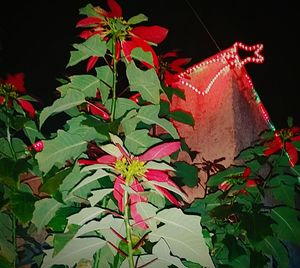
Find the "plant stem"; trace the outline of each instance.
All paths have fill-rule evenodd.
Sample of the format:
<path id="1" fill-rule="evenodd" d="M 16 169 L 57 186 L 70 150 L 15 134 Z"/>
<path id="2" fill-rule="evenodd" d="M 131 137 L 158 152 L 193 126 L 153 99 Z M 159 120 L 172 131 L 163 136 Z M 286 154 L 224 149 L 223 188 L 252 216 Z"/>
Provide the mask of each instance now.
<path id="1" fill-rule="evenodd" d="M 116 48 L 116 40 L 114 36 L 113 38 L 112 55 L 113 65 L 113 69 L 112 94 L 112 99 L 111 116 L 111 121 L 114 121 L 115 117 L 116 104 L 117 98 L 116 92 L 117 68 L 116 51 L 115 46 Z"/>
<path id="2" fill-rule="evenodd" d="M 124 219 L 126 232 L 126 236 L 128 249 L 128 263 L 130 268 L 134 268 L 133 252 L 131 232 L 131 227 L 129 221 L 129 205 L 128 207 L 129 201 L 129 195 L 127 191 L 125 189 L 124 196 Z"/>
<path id="3" fill-rule="evenodd" d="M 17 252 L 16 237 L 16 217 L 14 213 L 12 211 L 11 215 L 12 219 L 12 240 L 13 246 L 15 250 L 16 254 Z M 13 263 L 13 267 L 16 267 L 16 258 L 14 258 Z"/>

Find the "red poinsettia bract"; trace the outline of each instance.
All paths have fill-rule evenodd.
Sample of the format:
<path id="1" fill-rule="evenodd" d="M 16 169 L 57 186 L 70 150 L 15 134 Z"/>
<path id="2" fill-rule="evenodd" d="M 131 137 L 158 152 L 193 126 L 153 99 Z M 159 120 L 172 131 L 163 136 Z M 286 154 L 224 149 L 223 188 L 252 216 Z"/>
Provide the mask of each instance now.
<path id="1" fill-rule="evenodd" d="M 176 82 L 178 82 L 179 78 L 177 74 L 183 72 L 184 70 L 184 66 L 188 64 L 191 60 L 191 58 L 177 58 L 179 54 L 175 51 L 171 51 L 159 56 L 160 68 L 160 75 L 162 82 L 163 80 L 166 86 L 171 86 L 176 87 Z"/>
<path id="2" fill-rule="evenodd" d="M 147 228 L 147 224 L 143 220 L 141 216 L 137 211 L 136 204 L 140 202 L 147 202 L 147 198 L 143 195 L 140 194 L 144 192 L 143 182 L 149 182 L 171 202 L 176 206 L 180 206 L 179 202 L 166 188 L 162 187 L 160 183 L 164 183 L 172 187 L 181 192 L 180 188 L 170 179 L 169 170 L 160 170 L 148 168 L 147 165 L 148 161 L 157 160 L 166 157 L 180 149 L 180 142 L 166 142 L 149 149 L 141 155 L 137 156 L 130 155 L 120 144 L 116 144 L 117 147 L 120 153 L 118 157 L 114 155 L 106 154 L 99 157 L 95 160 L 83 159 L 78 160 L 79 164 L 83 165 L 100 164 L 106 164 L 113 167 L 117 175 L 114 184 L 114 190 L 113 194 L 118 204 L 120 211 L 124 212 L 124 186 L 130 187 L 133 191 L 129 195 L 129 204 L 132 217 L 135 221 L 136 225 L 144 229 Z"/>
<path id="3" fill-rule="evenodd" d="M 92 29 L 84 30 L 80 35 L 81 38 L 87 39 L 97 34 L 102 40 L 109 41 L 112 37 L 115 41 L 115 47 L 116 59 L 120 58 L 121 49 L 123 50 L 123 54 L 127 61 L 131 61 L 131 53 L 134 48 L 141 47 L 145 52 L 149 52 L 152 54 L 154 66 L 158 68 L 158 58 L 151 45 L 161 43 L 165 38 L 168 32 L 168 29 L 158 26 L 141 26 L 133 27 L 126 21 L 122 18 L 122 9 L 116 1 L 112 0 L 108 0 L 107 3 L 111 11 L 107 11 L 99 7 L 94 8 L 98 16 L 92 16 L 82 19 L 77 23 L 76 27 L 88 27 Z M 93 68 L 99 58 L 96 55 L 89 58 L 87 65 L 87 71 Z M 154 67 L 144 61 L 143 64 L 149 68 Z"/>
<path id="4" fill-rule="evenodd" d="M 224 181 L 218 185 L 218 187 L 221 191 L 225 192 L 231 189 L 231 187 L 235 185 L 244 183 L 246 179 L 246 183 L 245 185 L 246 189 L 243 189 L 238 192 L 245 193 L 247 188 L 256 187 L 259 183 L 260 185 L 261 180 L 256 178 L 249 178 L 249 177 L 251 173 L 251 169 L 248 167 L 246 167 L 242 175 L 234 176 L 230 177 L 230 179 Z"/>
<path id="5" fill-rule="evenodd" d="M 292 142 L 295 141 L 300 141 L 300 127 L 292 127 L 290 128 L 282 129 L 274 131 L 274 136 L 272 141 L 268 142 L 266 145 L 267 149 L 263 151 L 265 156 L 269 156 L 279 151 L 284 149 L 286 152 L 288 156 L 290 165 L 294 167 L 298 160 L 298 153 L 296 148 L 293 144 Z"/>
<path id="6" fill-rule="evenodd" d="M 35 110 L 33 106 L 30 102 L 23 98 L 22 99 L 22 95 L 26 94 L 26 90 L 24 86 L 24 74 L 22 73 L 17 73 L 13 75 L 9 74 L 6 79 L 0 79 L 0 105 L 4 105 L 6 103 L 7 107 L 11 107 L 14 100 L 27 114 L 28 114 L 30 118 L 34 118 L 35 116 Z"/>

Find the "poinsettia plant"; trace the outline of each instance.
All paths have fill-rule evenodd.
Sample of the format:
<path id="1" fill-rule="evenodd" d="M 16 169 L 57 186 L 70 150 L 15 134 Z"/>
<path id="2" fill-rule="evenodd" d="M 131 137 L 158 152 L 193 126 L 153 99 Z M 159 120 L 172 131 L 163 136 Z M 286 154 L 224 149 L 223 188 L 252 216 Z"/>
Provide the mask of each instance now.
<path id="1" fill-rule="evenodd" d="M 165 115 L 170 114 L 166 105 L 161 109 L 161 95 L 167 92 L 172 94 L 169 86 L 172 74 L 175 77 L 181 66 L 189 61 L 174 63 L 172 72 L 163 77 L 162 61 L 156 54 L 153 47 L 162 42 L 166 37 L 168 30 L 160 26 L 137 26 L 142 22 L 147 21 L 147 16 L 140 14 L 125 21 L 122 15 L 122 10 L 118 3 L 113 0 L 107 1 L 109 10 L 88 5 L 80 10 L 80 14 L 85 16 L 76 25 L 80 30 L 79 36 L 84 40 L 73 45 L 67 69 L 79 64 L 86 64 L 86 74 L 68 76 L 66 82 L 59 87 L 60 98 L 41 111 L 39 118 L 40 127 L 43 132 L 43 125 L 51 121 L 51 116 L 63 112 L 69 117 L 63 129 L 59 129 L 47 139 L 43 140 L 43 150 L 35 154 L 35 158 L 43 175 L 43 184 L 39 191 L 45 195 L 36 202 L 32 220 L 38 231 L 46 229 L 51 231 L 47 237 L 42 266 L 65 265 L 72 267 L 87 262 L 96 267 L 119 267 L 166 266 L 174 264 L 179 267 L 184 267 L 184 262 L 193 262 L 209 267 L 213 266 L 208 247 L 203 236 L 199 217 L 184 214 L 182 208 L 186 200 L 185 194 L 172 178 L 177 174 L 174 164 L 182 143 L 176 129 Z"/>
<path id="2" fill-rule="evenodd" d="M 85 72 L 64 77 L 57 89 L 59 96 L 52 104 L 41 111 L 36 111 L 33 103 L 34 99 L 27 94 L 24 84 L 24 74 L 9 75 L 0 80 L 0 209 L 0 267 L 11 267 L 207 267 L 286 267 L 293 264 L 292 248 L 299 244 L 300 231 L 298 207 L 296 201 L 299 196 L 299 167 L 298 159 L 300 128 L 292 126 L 282 130 L 266 131 L 253 146 L 242 151 L 237 157 L 238 163 L 227 168 L 222 165 L 222 158 L 211 161 L 206 160 L 198 167 L 177 159 L 181 151 L 192 154 L 173 124 L 174 120 L 193 125 L 194 121 L 191 116 L 180 111 L 169 111 L 169 104 L 174 94 L 184 99 L 184 93 L 176 88 L 178 75 L 191 58 L 180 58 L 176 49 L 158 56 L 155 47 L 167 37 L 168 29 L 157 25 L 149 26 L 142 25 L 149 19 L 142 13 L 125 20 L 121 6 L 114 0 L 108 0 L 105 8 L 89 4 L 80 9 L 80 17 L 77 24 L 79 41 L 73 45 L 67 67 L 70 74 L 75 66 L 82 66 Z M 180 187 L 185 184 L 192 188 L 197 185 L 199 168 L 209 176 L 205 197 L 189 203 L 186 194 Z M 63 115 L 65 121 L 51 133 L 45 126 L 53 123 L 53 117 Z"/>

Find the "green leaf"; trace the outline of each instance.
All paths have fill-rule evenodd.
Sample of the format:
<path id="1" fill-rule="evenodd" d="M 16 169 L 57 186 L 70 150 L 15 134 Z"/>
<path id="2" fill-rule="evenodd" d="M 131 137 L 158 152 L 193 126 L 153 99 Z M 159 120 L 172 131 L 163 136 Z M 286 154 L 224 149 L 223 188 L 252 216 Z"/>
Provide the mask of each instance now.
<path id="1" fill-rule="evenodd" d="M 152 204 L 158 208 L 160 209 L 165 207 L 166 201 L 164 197 L 156 191 L 147 191 L 147 196 L 148 202 Z"/>
<path id="2" fill-rule="evenodd" d="M 105 104 L 109 96 L 109 94 L 112 88 L 113 82 L 114 76 L 113 78 L 113 73 L 110 67 L 111 66 L 106 65 L 104 66 L 103 66 L 95 68 L 97 76 L 97 77 L 100 81 L 99 89 L 101 94 L 102 102 Z"/>
<path id="3" fill-rule="evenodd" d="M 100 87 L 100 82 L 98 78 L 94 76 L 90 75 L 75 75 L 70 77 L 71 82 L 68 85 L 69 88 L 73 90 L 77 90 L 82 92 L 83 93 L 85 97 L 95 97 L 97 89 Z"/>
<path id="4" fill-rule="evenodd" d="M 242 175 L 246 167 L 232 166 L 222 171 L 220 171 L 216 174 L 211 177 L 210 178 L 207 183 L 207 186 L 211 187 L 216 186 L 217 186 L 228 178 L 232 177 L 233 176 Z"/>
<path id="5" fill-rule="evenodd" d="M 146 21 L 148 21 L 148 17 L 143 14 L 140 14 L 136 15 L 132 17 L 128 20 L 128 24 L 133 25 Z"/>
<path id="6" fill-rule="evenodd" d="M 155 242 L 160 240 L 162 238 L 166 241 L 173 255 L 198 263 L 205 267 L 215 267 L 209 254 L 209 251 L 202 234 L 202 228 L 200 224 L 201 217 L 192 215 L 186 215 L 179 209 L 175 208 L 171 208 L 160 211 L 155 218 L 165 224 L 158 228 L 157 230 L 149 234 L 149 238 L 151 242 Z"/>
<path id="7" fill-rule="evenodd" d="M 161 118 L 158 117 L 158 115 L 160 107 L 159 105 L 148 105 L 141 107 L 141 108 L 136 116 L 139 119 L 144 123 L 152 125 L 156 125 L 159 126 L 169 133 L 174 139 L 178 139 L 179 137 L 176 129 L 173 125 L 172 123 L 165 119 Z"/>
<path id="8" fill-rule="evenodd" d="M 0 213 L 0 263 L 0 265 L 2 260 L 4 264 L 5 263 L 7 263 L 5 261 L 13 262 L 14 259 L 15 261 L 16 254 L 16 250 L 12 242 L 13 233 L 12 230 L 12 222 L 11 218 L 8 214 L 2 213 Z M 1 259 L 2 256 L 3 259 Z"/>
<path id="9" fill-rule="evenodd" d="M 229 234 L 227 234 L 224 240 L 225 245 L 226 245 L 229 250 L 229 260 L 231 261 L 242 255 L 246 254 L 245 250 L 242 246 L 240 241 L 234 236 Z"/>
<path id="10" fill-rule="evenodd" d="M 101 169 L 99 169 L 93 174 L 85 178 L 77 185 L 76 186 L 72 191 L 73 192 L 77 191 L 79 189 L 84 187 L 92 182 L 97 181 L 102 178 L 110 175 L 109 174 L 109 173 Z"/>
<path id="11" fill-rule="evenodd" d="M 46 198 L 41 200 L 40 200 L 35 203 L 35 209 L 33 213 L 32 222 L 36 226 L 38 231 L 42 230 L 49 222 L 55 215 L 58 210 L 59 209 L 64 205 L 52 198 Z"/>
<path id="12" fill-rule="evenodd" d="M 81 167 L 76 163 L 73 168 L 72 172 L 68 175 L 66 177 L 62 183 L 59 188 L 60 191 L 63 195 L 63 199 L 66 203 L 66 199 L 70 199 L 69 193 L 83 178 L 89 174 L 90 173 L 81 171 Z"/>
<path id="13" fill-rule="evenodd" d="M 155 216 L 158 209 L 151 204 L 149 203 L 143 202 L 139 202 L 136 204 L 136 208 L 141 217 L 149 227 L 151 231 L 152 231 L 156 230 L 157 226 Z"/>
<path id="14" fill-rule="evenodd" d="M 300 212 L 295 209 L 294 209 L 287 207 L 276 207 L 271 210 L 271 215 L 272 219 L 278 224 L 272 224 L 272 228 L 273 230 L 281 240 L 287 240 L 295 243 L 300 246 L 300 239 L 299 241 L 300 234 L 300 230 L 299 213 Z"/>
<path id="15" fill-rule="evenodd" d="M 266 237 L 260 242 L 254 245 L 256 250 L 261 251 L 265 253 L 274 257 L 278 264 L 278 267 L 282 268 L 286 268 L 289 267 L 289 262 L 288 253 L 285 247 L 277 238 L 271 236 L 267 236 L 269 237 Z"/>
<path id="16" fill-rule="evenodd" d="M 13 267 L 13 263 L 9 261 L 5 258 L 2 256 L 1 251 L 0 252 L 0 267 L 3 268 L 9 268 Z M 1 244 L 0 246 L 1 248 Z M 13 262 L 13 259 L 12 260 Z"/>
<path id="17" fill-rule="evenodd" d="M 182 161 L 177 161 L 179 162 L 175 162 L 174 164 L 176 171 L 176 177 L 178 177 L 181 179 L 180 182 L 190 187 L 195 187 L 198 183 L 198 169 L 195 165 L 191 165 L 187 163 Z"/>
<path id="18" fill-rule="evenodd" d="M 144 51 L 141 47 L 137 47 L 133 49 L 130 55 L 131 55 L 131 57 L 138 60 L 142 62 L 146 62 L 151 65 L 153 66 L 153 60 L 152 53 L 149 51 Z"/>
<path id="19" fill-rule="evenodd" d="M 94 206 L 103 199 L 106 195 L 110 194 L 113 190 L 114 189 L 109 188 L 107 189 L 102 189 L 96 190 L 91 192 L 92 196 L 88 198 L 89 202 L 90 202 L 91 206 Z"/>
<path id="20" fill-rule="evenodd" d="M 123 98 L 118 98 L 116 102 L 116 106 L 115 117 L 116 119 L 120 118 L 126 114 L 128 112 L 135 109 L 138 109 L 139 107 L 135 102 L 129 99 Z M 109 110 L 111 110 L 112 99 L 109 99 L 106 104 L 106 108 Z"/>
<path id="21" fill-rule="evenodd" d="M 37 140 L 35 139 L 43 139 L 45 138 L 39 130 L 38 130 L 36 125 L 34 121 L 27 121 L 24 125 L 24 131 L 27 136 L 32 144 L 33 143 Z"/>
<path id="22" fill-rule="evenodd" d="M 295 193 L 294 186 L 284 185 L 286 184 L 281 184 L 280 186 L 272 188 L 271 193 L 274 198 L 275 199 L 284 205 L 286 205 L 292 207 L 292 208 L 295 207 Z"/>
<path id="23" fill-rule="evenodd" d="M 84 7 L 79 9 L 79 14 L 81 15 L 92 16 L 96 16 L 96 17 L 100 15 L 95 11 L 93 4 L 92 6 L 92 4 L 88 4 Z"/>
<path id="24" fill-rule="evenodd" d="M 263 151 L 267 148 L 264 146 L 254 146 L 256 147 L 252 147 L 246 148 L 247 149 L 241 151 L 237 158 L 238 159 L 242 159 L 246 161 L 250 161 L 258 157 L 263 155 Z"/>
<path id="25" fill-rule="evenodd" d="M 1 147 L 0 154 L 0 158 L 9 158 L 13 159 L 13 154 L 11 150 L 11 148 L 7 139 L 3 137 L 1 137 L 0 140 L 0 149 Z"/>
<path id="26" fill-rule="evenodd" d="M 177 111 L 173 111 L 169 114 L 170 118 L 171 118 L 179 122 L 189 125 L 194 126 L 195 122 L 193 116 L 191 114 L 184 112 L 180 110 L 175 110 Z"/>
<path id="27" fill-rule="evenodd" d="M 88 57 L 89 59 L 89 55 L 84 53 L 85 52 L 79 51 L 71 51 L 70 54 L 70 58 L 69 62 L 66 67 L 74 66 L 75 65 L 82 61 L 87 59 Z"/>
<path id="28" fill-rule="evenodd" d="M 130 90 L 133 91 L 138 91 L 141 95 L 144 100 L 155 104 L 159 104 L 160 100 L 160 93 L 161 87 L 160 82 L 154 69 L 153 68 L 146 71 L 141 70 L 135 66 L 134 62 L 131 62 L 128 66 L 126 71 L 130 86 Z"/>
<path id="29" fill-rule="evenodd" d="M 42 266 L 42 268 L 48 268 L 55 264 L 63 264 L 72 267 L 78 262 L 82 259 L 92 260 L 94 253 L 105 245 L 107 242 L 99 238 L 95 238 L 89 237 L 91 238 L 75 238 L 70 241 L 58 254 L 53 257 L 54 250 L 52 249 L 43 251 L 46 253 Z"/>
<path id="30" fill-rule="evenodd" d="M 88 207 L 90 208 L 85 208 L 81 209 L 81 211 L 73 215 L 68 217 L 68 224 L 75 224 L 80 226 L 89 221 L 93 219 L 98 217 L 104 210 L 104 209 L 97 207 Z"/>
<path id="31" fill-rule="evenodd" d="M 16 216 L 20 221 L 20 222 L 24 224 L 29 222 L 31 219 L 33 214 L 34 208 L 34 204 L 36 200 L 36 199 L 32 194 L 25 192 L 13 192 L 10 197 L 12 210 Z"/>
<path id="32" fill-rule="evenodd" d="M 130 151 L 133 155 L 138 155 L 144 152 L 149 148 L 154 145 L 162 141 L 161 140 L 155 137 L 153 137 L 149 136 L 148 133 L 149 131 L 145 129 L 140 129 L 142 130 L 136 130 L 129 134 L 125 136 L 125 145 L 129 152 Z"/>
<path id="33" fill-rule="evenodd" d="M 41 128 L 47 118 L 55 114 L 65 111 L 82 103 L 85 102 L 85 97 L 83 93 L 77 90 L 68 90 L 65 96 L 56 100 L 52 105 L 43 109 L 40 115 L 39 119 Z"/>
<path id="34" fill-rule="evenodd" d="M 78 212 L 81 209 L 78 207 L 61 207 L 56 211 L 55 215 L 49 222 L 47 226 L 50 228 L 55 232 L 62 232 L 64 231 L 66 226 L 67 226 L 67 221 L 68 223 L 67 217 Z"/>
<path id="35" fill-rule="evenodd" d="M 80 44 L 74 44 L 73 47 L 79 51 L 71 51 L 71 56 L 69 62 L 66 67 L 74 66 L 75 65 L 91 56 L 96 56 L 101 57 L 105 55 L 107 49 L 106 46 L 106 42 L 102 41 L 99 35 L 94 35 L 88 39 L 84 42 Z"/>
<path id="36" fill-rule="evenodd" d="M 181 268 L 185 268 L 185 267 L 182 263 L 179 258 L 172 256 L 171 256 L 170 252 L 171 253 L 170 249 L 167 243 L 162 239 L 160 239 L 157 244 L 153 247 L 152 253 L 160 260 L 162 260 L 170 264 L 176 265 L 176 267 Z"/>
<path id="37" fill-rule="evenodd" d="M 258 241 L 269 235 L 272 235 L 273 231 L 272 233 L 271 224 L 273 223 L 272 219 L 268 216 L 263 214 L 253 213 L 243 213 L 240 217 L 242 224 L 241 222 L 241 227 L 245 229 L 247 231 L 247 235 L 249 239 Z"/>
<path id="38" fill-rule="evenodd" d="M 173 101 L 172 100 L 173 95 L 177 96 L 182 99 L 185 100 L 184 91 L 181 90 L 176 88 L 168 87 L 163 86 L 162 88 L 165 94 L 166 94 L 169 101 Z"/>
<path id="39" fill-rule="evenodd" d="M 69 241 L 71 241 L 77 232 L 79 228 L 79 226 L 75 225 L 69 225 L 68 227 L 68 231 L 64 233 L 58 233 L 54 235 L 53 244 L 54 250 L 53 254 L 56 255 L 64 248 Z"/>
<path id="40" fill-rule="evenodd" d="M 99 262 L 95 263 L 95 267 L 112 267 L 114 260 L 114 255 L 112 251 L 108 245 L 106 245 L 102 247 L 97 253 L 98 258 L 97 259 L 97 260 Z"/>
<path id="41" fill-rule="evenodd" d="M 63 166 L 67 160 L 77 158 L 82 152 L 86 150 L 87 142 L 82 140 L 81 136 L 77 135 L 72 135 L 62 130 L 58 130 L 57 137 L 51 140 L 44 141 L 44 147 L 43 151 L 36 154 L 36 158 L 38 162 L 41 171 L 46 173 L 54 166 Z"/>
<path id="42" fill-rule="evenodd" d="M 39 190 L 42 192 L 50 194 L 54 194 L 58 189 L 60 185 L 66 176 L 71 172 L 71 168 L 67 168 L 58 172 L 53 176 L 47 179 L 42 185 Z"/>
<path id="43" fill-rule="evenodd" d="M 137 111 L 135 110 L 130 110 L 132 111 L 128 112 L 126 116 L 122 119 L 121 124 L 124 130 L 124 132 L 126 135 L 131 133 L 132 132 L 136 129 L 137 125 L 140 121 L 140 119 L 136 117 L 137 113 Z"/>

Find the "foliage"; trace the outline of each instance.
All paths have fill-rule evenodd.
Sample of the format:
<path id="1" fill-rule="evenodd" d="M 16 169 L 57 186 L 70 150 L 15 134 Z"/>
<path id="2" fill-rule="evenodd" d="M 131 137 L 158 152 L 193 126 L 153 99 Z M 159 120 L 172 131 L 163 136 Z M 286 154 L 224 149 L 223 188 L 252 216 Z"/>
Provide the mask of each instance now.
<path id="1" fill-rule="evenodd" d="M 191 116 L 180 111 L 170 111 L 168 103 L 174 94 L 184 98 L 181 91 L 174 87 L 178 81 L 177 74 L 191 60 L 187 58 L 177 59 L 177 52 L 172 51 L 158 57 L 153 48 L 166 38 L 168 30 L 159 26 L 135 26 L 148 20 L 144 13 L 135 16 L 125 21 L 121 7 L 113 0 L 107 0 L 108 11 L 90 4 L 80 9 L 80 15 L 85 16 L 75 26 L 85 29 L 79 34 L 83 41 L 74 43 L 66 69 L 75 70 L 76 66 L 86 66 L 86 73 L 67 76 L 58 88 L 59 98 L 39 113 L 30 102 L 35 100 L 26 93 L 23 73 L 0 80 L 0 182 L 0 267 L 11 267 L 30 265 L 37 267 L 244 267 L 264 267 L 271 263 L 274 267 L 289 267 L 289 254 L 287 247 L 292 244 L 300 245 L 299 213 L 296 203 L 299 193 L 299 172 L 298 157 L 300 128 L 294 127 L 264 133 L 256 145 L 241 152 L 237 158 L 239 164 L 225 168 L 219 162 L 223 159 L 217 159 L 213 162 L 203 160 L 203 169 L 209 177 L 206 196 L 189 204 L 181 186 L 195 187 L 198 182 L 198 167 L 178 160 L 178 153 L 182 150 L 194 155 L 179 136 L 172 122 L 177 121 L 191 125 L 195 123 Z M 51 133 L 44 133 L 44 125 L 50 124 L 53 116 L 62 114 L 68 117 L 62 126 Z"/>

